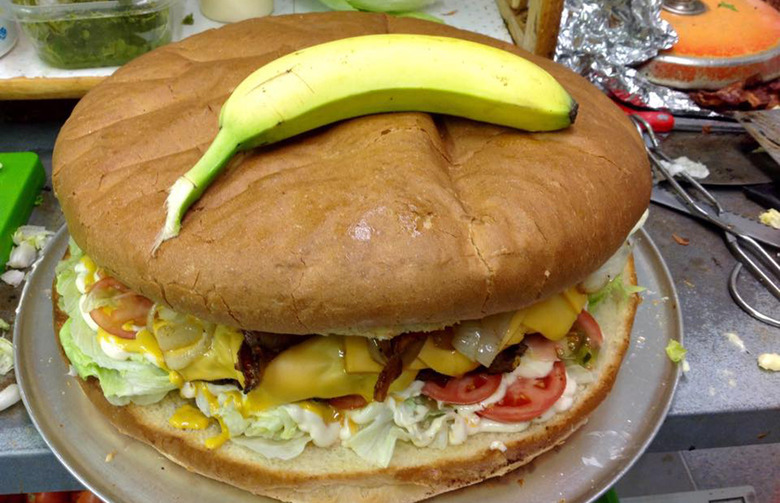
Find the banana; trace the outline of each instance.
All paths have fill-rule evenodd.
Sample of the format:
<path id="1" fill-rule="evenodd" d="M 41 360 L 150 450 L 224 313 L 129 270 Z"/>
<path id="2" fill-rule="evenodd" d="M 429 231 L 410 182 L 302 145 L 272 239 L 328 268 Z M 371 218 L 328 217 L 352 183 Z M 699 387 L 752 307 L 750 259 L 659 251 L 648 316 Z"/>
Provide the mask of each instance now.
<path id="1" fill-rule="evenodd" d="M 202 194 L 236 152 L 267 145 L 333 122 L 364 115 L 386 112 L 419 111 L 453 115 L 530 131 L 547 131 L 565 128 L 574 122 L 578 104 L 551 75 L 526 59 L 496 48 L 460 39 L 422 35 L 388 34 L 347 38 L 303 49 L 275 60 L 255 71 L 238 85 L 221 109 L 219 120 L 220 129 L 209 148 L 193 168 L 175 182 L 166 201 L 166 222 L 154 246 L 155 252 L 162 242 L 178 235 L 184 213 Z"/>

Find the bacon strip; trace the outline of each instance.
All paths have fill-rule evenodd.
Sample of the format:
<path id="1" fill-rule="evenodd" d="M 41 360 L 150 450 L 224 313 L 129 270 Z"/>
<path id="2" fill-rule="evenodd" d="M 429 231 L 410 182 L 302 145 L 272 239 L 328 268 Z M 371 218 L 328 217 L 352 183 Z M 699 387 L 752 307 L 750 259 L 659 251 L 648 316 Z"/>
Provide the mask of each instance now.
<path id="1" fill-rule="evenodd" d="M 758 75 L 754 75 L 743 80 L 729 85 L 716 91 L 699 91 L 690 93 L 690 97 L 699 105 L 706 108 L 723 109 L 743 109 L 747 110 L 770 109 L 780 105 L 780 78 L 762 84 Z"/>
<path id="2" fill-rule="evenodd" d="M 525 343 L 521 342 L 520 343 L 510 346 L 501 351 L 495 358 L 491 364 L 486 370 L 486 373 L 491 374 L 501 374 L 511 372 L 520 364 L 521 357 L 525 353 L 527 346 Z"/>
<path id="3" fill-rule="evenodd" d="M 427 336 L 422 333 L 411 333 L 398 336 L 389 341 L 381 341 L 380 345 L 380 349 L 385 357 L 387 358 L 387 362 L 378 377 L 374 390 L 374 400 L 381 402 L 386 399 L 389 388 L 394 381 L 401 375 L 403 368 L 411 364 L 418 355 L 424 344 Z"/>
<path id="4" fill-rule="evenodd" d="M 287 348 L 304 341 L 308 337 L 294 335 L 269 333 L 243 330 L 244 340 L 239 350 L 236 369 L 241 371 L 244 377 L 244 383 L 243 392 L 247 393 L 256 387 L 260 382 L 264 371 L 270 361 Z"/>

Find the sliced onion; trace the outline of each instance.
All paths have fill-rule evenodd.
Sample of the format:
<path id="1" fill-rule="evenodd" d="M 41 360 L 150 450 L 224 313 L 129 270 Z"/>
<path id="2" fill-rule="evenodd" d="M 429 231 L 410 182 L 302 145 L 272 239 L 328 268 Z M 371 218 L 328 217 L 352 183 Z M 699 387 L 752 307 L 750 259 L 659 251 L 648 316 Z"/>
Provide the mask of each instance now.
<path id="1" fill-rule="evenodd" d="M 374 361 L 384 366 L 387 362 L 387 358 L 380 343 L 384 342 L 377 339 L 370 338 L 367 343 L 368 349 L 369 354 Z"/>
<path id="2" fill-rule="evenodd" d="M 525 337 L 523 341 L 528 347 L 534 359 L 542 361 L 554 361 L 558 360 L 557 348 L 555 342 L 552 341 L 539 334 L 532 334 Z"/>
<path id="3" fill-rule="evenodd" d="M 166 351 L 192 346 L 200 342 L 204 334 L 209 335 L 213 332 L 213 326 L 204 323 L 191 316 L 177 313 L 163 306 L 158 306 L 155 310 L 162 321 L 154 331 L 158 344 L 161 350 Z"/>
<path id="4" fill-rule="evenodd" d="M 210 346 L 212 337 L 210 333 L 206 331 L 201 331 L 201 335 L 199 340 L 195 344 L 170 350 L 163 351 L 163 355 L 166 365 L 173 370 L 179 370 L 186 367 L 199 357 L 203 355 Z"/>
<path id="5" fill-rule="evenodd" d="M 473 361 L 477 361 L 486 367 L 490 365 L 501 350 L 501 345 L 510 325 L 514 312 L 510 312 L 489 316 L 481 320 L 463 322 L 455 327 L 452 345 L 462 354 Z"/>
<path id="6" fill-rule="evenodd" d="M 626 241 L 613 256 L 608 259 L 599 269 L 589 275 L 581 284 L 583 290 L 587 293 L 592 293 L 597 291 L 604 287 L 610 281 L 620 274 L 625 267 L 628 257 L 631 252 L 631 245 Z"/>

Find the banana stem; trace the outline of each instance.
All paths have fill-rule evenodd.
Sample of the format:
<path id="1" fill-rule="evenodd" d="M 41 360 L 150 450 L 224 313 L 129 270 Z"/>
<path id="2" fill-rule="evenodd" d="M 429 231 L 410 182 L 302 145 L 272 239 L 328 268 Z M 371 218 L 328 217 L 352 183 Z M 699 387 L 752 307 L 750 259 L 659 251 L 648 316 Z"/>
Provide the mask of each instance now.
<path id="1" fill-rule="evenodd" d="M 199 161 L 185 174 L 177 179 L 171 188 L 165 204 L 166 210 L 166 218 L 163 228 L 156 238 L 152 253 L 154 255 L 162 243 L 167 240 L 178 236 L 181 228 L 181 222 L 184 215 L 191 205 L 198 200 L 203 193 L 220 173 L 238 149 L 238 143 L 233 136 L 227 129 L 221 128 L 215 138 Z"/>

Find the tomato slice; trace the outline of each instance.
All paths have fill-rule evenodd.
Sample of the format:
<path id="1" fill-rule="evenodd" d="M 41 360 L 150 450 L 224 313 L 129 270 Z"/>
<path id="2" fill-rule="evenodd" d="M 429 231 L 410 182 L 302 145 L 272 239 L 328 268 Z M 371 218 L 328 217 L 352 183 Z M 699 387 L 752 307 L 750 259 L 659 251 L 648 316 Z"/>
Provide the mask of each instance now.
<path id="1" fill-rule="evenodd" d="M 366 399 L 362 396 L 353 394 L 329 399 L 328 403 L 335 408 L 339 410 L 349 410 L 361 408 L 367 405 Z"/>
<path id="2" fill-rule="evenodd" d="M 489 406 L 477 414 L 483 417 L 500 422 L 517 422 L 528 421 L 540 416 L 550 408 L 562 395 L 566 386 L 566 373 L 564 363 L 559 361 L 554 363 L 552 371 L 546 377 L 533 379 L 525 378 L 519 378 L 507 388 L 506 394 L 502 400 L 496 404 Z"/>
<path id="3" fill-rule="evenodd" d="M 487 398 L 494 393 L 499 386 L 501 381 L 501 375 L 491 375 L 483 373 L 476 373 L 474 374 L 467 374 L 462 377 L 449 379 L 446 385 L 442 386 L 432 381 L 426 382 L 422 389 L 423 394 L 438 401 L 454 404 L 464 405 L 477 403 Z"/>
<path id="4" fill-rule="evenodd" d="M 116 279 L 110 277 L 106 277 L 95 283 L 88 294 L 112 297 L 116 305 L 110 308 L 106 307 L 97 308 L 90 311 L 90 316 L 101 328 L 118 337 L 129 339 L 135 339 L 135 332 L 127 331 L 123 327 L 128 321 L 136 325 L 145 325 L 149 311 L 153 305 L 152 301 L 140 295 L 130 292 L 128 288 Z"/>
<path id="5" fill-rule="evenodd" d="M 597 349 L 601 347 L 603 343 L 603 335 L 597 322 L 587 311 L 583 310 L 579 315 L 574 324 L 572 329 L 576 331 L 583 331 L 588 338 L 592 349 Z"/>

